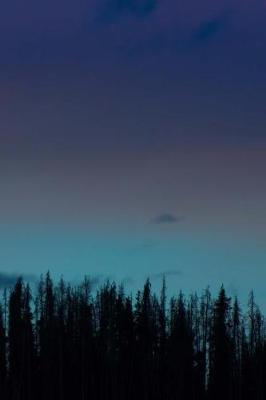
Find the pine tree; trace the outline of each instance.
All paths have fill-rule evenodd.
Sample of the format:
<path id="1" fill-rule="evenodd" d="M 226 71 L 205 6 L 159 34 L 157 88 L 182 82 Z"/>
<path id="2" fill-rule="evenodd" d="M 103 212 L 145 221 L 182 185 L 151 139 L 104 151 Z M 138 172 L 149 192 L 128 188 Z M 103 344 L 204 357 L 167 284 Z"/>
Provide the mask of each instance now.
<path id="1" fill-rule="evenodd" d="M 209 393 L 211 399 L 222 400 L 226 399 L 228 400 L 232 399 L 232 345 L 229 331 L 230 329 L 229 321 L 230 309 L 230 298 L 227 298 L 223 285 L 220 290 L 218 298 L 215 302 L 214 307 L 213 324 L 213 328 L 211 340 L 210 357 L 210 370 Z"/>
<path id="2" fill-rule="evenodd" d="M 22 375 L 24 366 L 23 363 L 23 344 L 24 340 L 23 319 L 23 283 L 22 278 L 19 278 L 11 292 L 9 300 L 9 307 L 8 330 L 8 353 L 9 375 L 9 386 L 10 396 L 16 399 L 20 399 L 21 397 Z"/>
<path id="3" fill-rule="evenodd" d="M 7 369 L 7 364 L 6 345 L 6 334 L 4 320 L 4 314 L 2 305 L 0 303 L 0 392 L 4 398 L 6 394 L 6 389 Z"/>
<path id="4" fill-rule="evenodd" d="M 237 297 L 235 298 L 232 311 L 232 364 L 232 382 L 233 386 L 232 391 L 232 396 L 234 400 L 241 400 L 241 362 L 242 358 L 241 347 L 241 312 Z"/>
<path id="5" fill-rule="evenodd" d="M 31 309 L 31 293 L 29 285 L 27 285 L 24 290 L 23 297 L 22 324 L 23 335 L 22 350 L 22 363 L 23 367 L 22 378 L 22 390 L 21 399 L 28 400 L 35 399 L 35 392 L 34 388 L 35 380 L 35 375 L 36 359 L 34 338 L 33 323 L 33 317 Z"/>

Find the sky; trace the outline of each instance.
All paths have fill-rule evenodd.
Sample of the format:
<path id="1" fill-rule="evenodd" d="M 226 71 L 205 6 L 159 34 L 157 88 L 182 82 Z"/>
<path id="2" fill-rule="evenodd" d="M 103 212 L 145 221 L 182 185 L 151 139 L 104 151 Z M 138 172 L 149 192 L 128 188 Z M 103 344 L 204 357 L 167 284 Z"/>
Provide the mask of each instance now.
<path id="1" fill-rule="evenodd" d="M 208 284 L 215 292 L 223 282 L 230 295 L 246 299 L 249 290 L 254 289 L 260 304 L 266 308 L 266 184 L 266 3 L 262 0 L 222 0 L 218 2 L 189 0 L 24 0 L 4 0 L 1 4 L 0 27 L 0 287 L 11 283 L 19 273 L 32 281 L 47 269 L 57 278 L 62 276 L 75 283 L 85 274 L 90 275 L 98 284 L 108 278 L 123 282 L 129 291 L 135 291 L 148 276 L 156 290 L 165 274 L 169 292 L 203 290 Z"/>

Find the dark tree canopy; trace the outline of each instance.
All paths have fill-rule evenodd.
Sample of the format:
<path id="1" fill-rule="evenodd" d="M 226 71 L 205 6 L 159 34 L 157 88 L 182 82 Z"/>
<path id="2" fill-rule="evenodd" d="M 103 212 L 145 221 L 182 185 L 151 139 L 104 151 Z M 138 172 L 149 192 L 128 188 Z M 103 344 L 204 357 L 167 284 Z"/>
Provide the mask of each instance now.
<path id="1" fill-rule="evenodd" d="M 125 292 L 123 287 L 107 282 L 96 291 L 92 291 L 90 279 L 86 277 L 80 285 L 72 286 L 61 280 L 55 285 L 49 273 L 40 279 L 37 291 L 33 293 L 30 287 L 20 278 L 9 292 L 4 291 L 0 311 L 0 395 L 3 400 L 143 400 L 266 400 L 266 334 L 264 318 L 255 302 L 253 292 L 250 293 L 247 312 L 243 313 L 237 299 L 230 299 L 222 286 L 217 297 L 213 299 L 208 288 L 199 297 L 196 293 L 187 298 L 181 292 L 167 301 L 166 282 L 163 278 L 161 293 L 157 294 L 152 292 L 150 280 L 146 281 L 142 290 L 138 290 L 135 300 Z"/>

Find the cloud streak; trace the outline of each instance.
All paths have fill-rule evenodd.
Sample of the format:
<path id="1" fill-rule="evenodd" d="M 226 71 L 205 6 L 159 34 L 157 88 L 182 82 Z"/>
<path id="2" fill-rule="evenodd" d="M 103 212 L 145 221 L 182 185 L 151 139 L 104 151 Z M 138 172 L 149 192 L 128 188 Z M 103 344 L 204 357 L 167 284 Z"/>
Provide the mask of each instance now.
<path id="1" fill-rule="evenodd" d="M 210 19 L 202 22 L 194 34 L 193 39 L 197 42 L 204 42 L 209 40 L 216 36 L 216 34 L 217 34 L 225 28 L 231 15 L 231 12 L 227 11 L 226 11 L 217 16 Z"/>
<path id="2" fill-rule="evenodd" d="M 181 222 L 184 221 L 185 217 L 183 216 L 177 216 L 171 213 L 164 213 L 155 217 L 152 221 L 152 223 L 157 224 L 176 224 Z"/>
<path id="3" fill-rule="evenodd" d="M 0 272 L 0 289 L 10 288 L 11 287 L 15 284 L 19 277 L 22 277 L 25 281 L 30 282 L 34 281 L 36 279 L 34 275 L 28 275 L 13 273 L 11 274 L 3 272 Z"/>
<path id="4" fill-rule="evenodd" d="M 153 13 L 157 6 L 157 0 L 109 0 L 104 4 L 103 12 L 104 20 L 112 20 L 119 16 L 131 15 L 135 17 L 144 17 L 148 16 Z"/>

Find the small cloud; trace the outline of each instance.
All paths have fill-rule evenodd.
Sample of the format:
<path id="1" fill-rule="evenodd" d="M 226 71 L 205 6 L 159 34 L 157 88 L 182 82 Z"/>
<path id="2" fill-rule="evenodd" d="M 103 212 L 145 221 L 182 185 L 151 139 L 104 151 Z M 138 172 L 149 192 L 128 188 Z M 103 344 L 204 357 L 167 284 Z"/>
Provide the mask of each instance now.
<path id="1" fill-rule="evenodd" d="M 215 35 L 225 27 L 228 21 L 228 19 L 231 14 L 231 12 L 227 11 L 225 12 L 224 12 L 220 15 L 206 21 L 201 24 L 196 31 L 193 38 L 195 42 L 203 42 L 208 40 L 215 36 Z"/>
<path id="2" fill-rule="evenodd" d="M 150 15 L 155 9 L 157 5 L 157 0 L 108 0 L 105 5 L 105 9 L 104 10 L 103 15 L 105 19 L 113 19 L 118 16 L 128 14 L 132 15 L 136 17 L 145 17 Z"/>
<path id="3" fill-rule="evenodd" d="M 182 273 L 182 271 L 177 269 L 172 269 L 168 270 L 167 270 L 157 273 L 151 275 L 151 279 L 156 280 L 162 280 L 165 276 L 165 278 L 170 277 L 180 276 Z"/>
<path id="4" fill-rule="evenodd" d="M 139 244 L 130 249 L 132 251 L 143 251 L 150 250 L 155 248 L 160 244 L 156 241 L 146 241 L 144 242 Z"/>
<path id="5" fill-rule="evenodd" d="M 158 224 L 175 224 L 183 221 L 186 218 L 183 216 L 177 216 L 173 214 L 169 213 L 164 213 L 159 215 L 152 220 L 153 223 Z"/>
<path id="6" fill-rule="evenodd" d="M 10 287 L 14 286 L 17 281 L 19 277 L 22 277 L 25 281 L 30 282 L 34 281 L 37 278 L 33 275 L 29 274 L 21 274 L 13 273 L 11 274 L 3 272 L 0 272 L 0 289 L 10 288 Z"/>
<path id="7" fill-rule="evenodd" d="M 138 247 L 142 249 L 146 250 L 144 249 L 149 249 L 153 248 L 157 246 L 157 242 L 153 241 L 149 241 L 151 242 L 147 242 L 141 243 L 143 244 Z"/>

